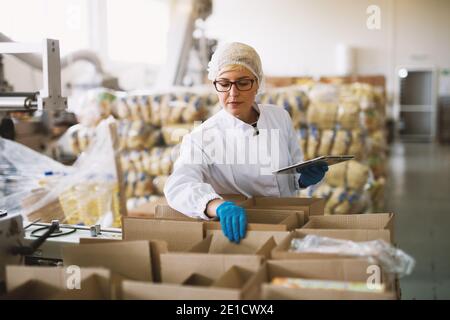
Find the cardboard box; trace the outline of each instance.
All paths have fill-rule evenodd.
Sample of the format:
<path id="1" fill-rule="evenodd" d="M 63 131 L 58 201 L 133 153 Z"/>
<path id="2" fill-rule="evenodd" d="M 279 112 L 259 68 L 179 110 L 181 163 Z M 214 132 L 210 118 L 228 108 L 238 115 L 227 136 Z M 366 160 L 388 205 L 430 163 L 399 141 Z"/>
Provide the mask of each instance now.
<path id="1" fill-rule="evenodd" d="M 273 300 L 281 299 L 310 300 L 370 300 L 374 299 L 385 300 L 396 300 L 396 295 L 391 283 L 385 282 L 385 277 L 381 274 L 381 283 L 386 284 L 386 291 L 382 293 L 347 291 L 343 290 L 323 289 L 301 288 L 288 288 L 276 285 L 270 283 L 274 277 L 283 277 L 326 280 L 345 281 L 362 282 L 367 283 L 369 276 L 367 270 L 370 265 L 367 261 L 359 259 L 337 259 L 335 260 L 307 260 L 297 261 L 293 260 L 287 261 L 269 261 L 263 265 L 264 272 L 258 274 L 262 290 L 262 298 Z"/>
<path id="2" fill-rule="evenodd" d="M 168 205 L 166 198 L 162 198 L 155 201 L 148 202 L 138 206 L 137 207 L 130 210 L 128 210 L 128 217 L 143 217 L 141 218 L 150 217 L 148 216 L 153 217 L 155 214 L 155 210 L 157 205 Z"/>
<path id="3" fill-rule="evenodd" d="M 70 269 L 59 267 L 12 266 L 6 266 L 7 275 L 6 282 L 7 291 L 12 294 L 7 296 L 12 299 L 15 295 L 19 299 L 49 299 L 61 294 L 60 297 L 79 299 L 89 298 L 104 299 L 112 299 L 114 291 L 111 272 L 109 270 L 101 268 L 80 268 L 80 281 L 81 279 L 80 289 L 68 290 L 68 283 L 72 281 L 70 277 L 74 274 Z M 94 278 L 91 280 L 84 282 L 87 278 Z M 71 291 L 64 293 L 64 291 Z"/>
<path id="4" fill-rule="evenodd" d="M 340 230 L 344 229 L 359 230 L 388 230 L 390 235 L 388 242 L 393 243 L 394 231 L 394 214 L 390 213 L 370 213 L 366 214 L 346 215 L 315 216 L 311 218 L 301 229 L 317 229 Z"/>
<path id="5" fill-rule="evenodd" d="M 167 200 L 164 198 L 158 199 L 160 200 L 145 203 L 135 208 L 128 211 L 128 217 L 154 217 L 155 215 L 157 205 L 168 206 Z M 244 196 L 240 195 L 220 195 L 227 201 L 232 201 L 238 204 L 248 199 Z"/>
<path id="6" fill-rule="evenodd" d="M 209 236 L 205 239 L 191 248 L 188 252 L 215 254 L 251 254 L 262 255 L 268 258 L 270 255 L 270 251 L 277 245 L 271 233 L 269 232 L 248 231 L 244 239 L 241 240 L 239 244 L 233 243 L 220 231 L 216 230 L 211 232 Z M 286 231 L 286 237 L 288 234 Z"/>
<path id="7" fill-rule="evenodd" d="M 255 287 L 255 270 L 237 266 L 233 266 L 220 276 L 216 280 L 197 273 L 192 274 L 180 284 L 152 283 L 147 283 L 128 281 L 123 282 L 123 290 L 124 299 L 147 299 L 170 300 L 231 300 L 254 299 L 258 298 L 259 288 Z"/>
<path id="8" fill-rule="evenodd" d="M 48 300 L 62 291 L 62 289 L 37 280 L 30 280 L 25 283 L 1 296 L 0 295 L 0 300 Z"/>
<path id="9" fill-rule="evenodd" d="M 160 272 L 161 272 L 160 263 L 160 254 L 168 252 L 168 247 L 167 242 L 159 240 L 149 240 L 151 253 L 152 277 L 155 282 L 161 281 L 161 277 Z M 86 244 L 109 243 L 116 243 L 121 240 L 114 239 L 100 238 L 80 238 L 79 241 L 80 245 Z"/>
<path id="10" fill-rule="evenodd" d="M 255 231 L 288 231 L 303 226 L 305 220 L 303 211 L 297 210 L 287 210 L 265 209 L 257 208 L 259 209 L 246 209 L 248 225 L 246 230 Z M 205 226 L 206 230 L 220 230 L 221 226 L 219 221 L 207 221 L 190 218 L 166 205 L 159 205 L 156 206 L 154 218 L 157 219 L 182 221 L 203 222 Z"/>
<path id="11" fill-rule="evenodd" d="M 64 265 L 76 265 L 82 267 L 101 267 L 106 268 L 123 277 L 129 279 L 143 281 L 153 281 L 151 257 L 151 246 L 149 241 L 111 241 L 107 243 L 88 244 L 69 246 L 65 246 L 62 250 Z"/>
<path id="12" fill-rule="evenodd" d="M 301 227 L 304 223 L 304 215 L 303 211 L 298 211 L 262 209 L 246 209 L 248 225 L 246 230 L 253 231 L 289 231 Z M 221 226 L 219 221 L 205 221 L 205 226 L 207 230 L 221 230 Z"/>
<path id="13" fill-rule="evenodd" d="M 153 217 L 156 219 L 168 220 L 183 221 L 197 222 L 201 222 L 204 220 L 192 218 L 172 208 L 168 205 L 167 204 L 165 205 L 157 205 L 155 208 L 155 213 Z"/>
<path id="14" fill-rule="evenodd" d="M 333 254 L 309 253 L 290 252 L 291 241 L 295 238 L 304 238 L 307 234 L 312 234 L 320 236 L 352 241 L 359 242 L 371 241 L 381 239 L 387 241 L 390 236 L 389 231 L 385 230 L 336 230 L 314 229 L 296 229 L 295 231 L 290 233 L 278 246 L 271 251 L 271 258 L 276 260 L 291 259 L 331 259 L 342 258 L 345 256 Z"/>
<path id="15" fill-rule="evenodd" d="M 161 255 L 161 268 L 162 282 L 167 283 L 182 283 L 189 276 L 194 273 L 198 273 L 213 279 L 219 274 L 223 273 L 234 265 L 250 268 L 258 267 L 270 254 L 271 250 L 275 247 L 277 243 L 274 239 L 274 233 L 280 241 L 290 234 L 287 232 L 273 232 L 248 231 L 245 239 L 241 240 L 240 244 L 231 243 L 222 233 L 222 231 L 210 231 L 210 235 L 205 239 L 194 246 L 188 252 L 166 253 Z"/>
<path id="16" fill-rule="evenodd" d="M 104 280 L 99 276 L 94 274 L 81 281 L 80 285 L 80 289 L 71 289 L 73 290 L 57 288 L 39 280 L 30 280 L 1 297 L 0 300 L 110 300 L 110 292 L 108 295 L 104 295 L 102 291 L 102 286 L 101 282 Z"/>
<path id="17" fill-rule="evenodd" d="M 167 242 L 169 251 L 186 251 L 204 238 L 203 224 L 193 221 L 174 221 L 143 218 L 137 218 L 123 217 L 122 222 L 122 236 L 125 241 L 138 240 L 161 240 Z"/>
<path id="18" fill-rule="evenodd" d="M 305 221 L 308 221 L 309 217 L 319 215 L 324 215 L 324 211 L 325 201 L 320 198 L 282 197 L 253 197 L 240 204 L 244 207 L 249 208 L 275 209 L 282 210 L 293 210 L 304 211 Z"/>

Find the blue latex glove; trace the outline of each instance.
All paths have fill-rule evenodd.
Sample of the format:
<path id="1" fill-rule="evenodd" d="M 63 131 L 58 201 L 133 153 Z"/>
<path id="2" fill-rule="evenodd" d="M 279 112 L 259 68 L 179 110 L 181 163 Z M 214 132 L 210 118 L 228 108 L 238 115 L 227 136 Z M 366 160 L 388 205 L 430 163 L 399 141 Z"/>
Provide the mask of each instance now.
<path id="1" fill-rule="evenodd" d="M 328 170 L 328 165 L 325 163 L 321 163 L 314 166 L 312 166 L 297 170 L 297 172 L 301 174 L 299 180 L 300 187 L 305 188 L 315 184 L 321 181 L 325 175 L 325 174 Z"/>
<path id="2" fill-rule="evenodd" d="M 216 210 L 216 214 L 219 219 L 221 224 L 222 230 L 226 237 L 232 242 L 239 243 L 241 239 L 245 237 L 247 225 L 247 217 L 244 208 L 236 205 L 232 202 L 223 202 Z"/>

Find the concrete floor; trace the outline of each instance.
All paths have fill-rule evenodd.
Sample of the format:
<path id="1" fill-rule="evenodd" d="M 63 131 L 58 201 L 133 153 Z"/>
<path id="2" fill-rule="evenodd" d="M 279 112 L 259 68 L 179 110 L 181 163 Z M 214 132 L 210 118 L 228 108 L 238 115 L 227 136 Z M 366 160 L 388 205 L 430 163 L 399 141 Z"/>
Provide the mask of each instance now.
<path id="1" fill-rule="evenodd" d="M 450 299 L 450 146 L 444 146 L 432 143 L 394 143 L 391 147 L 389 161 L 389 175 L 386 193 L 386 210 L 396 214 L 396 241 L 399 248 L 416 258 L 416 266 L 412 274 L 401 279 L 402 299 Z"/>

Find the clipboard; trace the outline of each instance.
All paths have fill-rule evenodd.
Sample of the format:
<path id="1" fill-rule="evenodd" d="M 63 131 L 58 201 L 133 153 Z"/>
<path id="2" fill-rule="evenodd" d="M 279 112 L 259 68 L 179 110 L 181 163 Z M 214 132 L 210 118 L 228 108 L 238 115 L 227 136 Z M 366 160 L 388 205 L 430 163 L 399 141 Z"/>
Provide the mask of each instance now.
<path id="1" fill-rule="evenodd" d="M 346 161 L 354 159 L 354 155 L 344 155 L 340 156 L 322 156 L 309 160 L 289 166 L 272 171 L 273 174 L 288 174 L 297 173 L 296 169 L 301 169 L 310 166 L 314 166 L 321 163 L 325 163 L 329 166 Z"/>

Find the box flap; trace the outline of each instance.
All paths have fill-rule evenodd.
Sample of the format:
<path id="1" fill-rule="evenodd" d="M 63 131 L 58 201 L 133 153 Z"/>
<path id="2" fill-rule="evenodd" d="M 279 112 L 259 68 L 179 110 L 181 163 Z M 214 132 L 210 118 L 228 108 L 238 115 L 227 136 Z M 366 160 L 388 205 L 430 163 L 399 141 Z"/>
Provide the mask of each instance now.
<path id="1" fill-rule="evenodd" d="M 271 255 L 271 251 L 277 246 L 273 237 L 270 237 L 260 248 L 259 250 L 255 253 L 263 256 L 267 259 L 270 259 Z"/>
<path id="2" fill-rule="evenodd" d="M 128 211 L 128 217 L 155 217 L 156 212 L 156 208 L 158 205 L 163 206 L 168 206 L 167 200 L 165 197 L 161 197 L 161 198 L 154 201 L 144 203 Z M 231 194 L 229 195 L 220 195 L 227 201 L 232 201 L 238 204 L 248 199 L 245 196 L 237 194 Z"/>
<path id="3" fill-rule="evenodd" d="M 204 239 L 199 242 L 193 246 L 188 250 L 187 249 L 188 252 L 199 253 L 208 253 L 210 249 L 213 236 L 212 234 L 210 235 L 209 235 Z"/>
<path id="4" fill-rule="evenodd" d="M 88 244 L 105 243 L 121 241 L 121 239 L 105 238 L 79 238 L 79 244 Z"/>
<path id="5" fill-rule="evenodd" d="M 123 281 L 123 295 L 125 300 L 135 300 L 139 299 L 156 300 L 236 300 L 241 298 L 240 290 L 234 290 L 208 287 L 184 286 L 177 284 L 172 284 L 164 283 L 160 284 L 131 281 Z"/>
<path id="6" fill-rule="evenodd" d="M 62 289 L 44 282 L 35 279 L 29 280 L 16 287 L 0 297 L 0 300 L 46 300 L 57 294 L 62 291 Z"/>
<path id="7" fill-rule="evenodd" d="M 242 289 L 247 282 L 252 276 L 255 272 L 253 272 L 242 267 L 237 266 L 233 266 L 228 270 L 218 279 L 211 285 L 215 287 L 231 288 L 238 289 Z"/>
<path id="8" fill-rule="evenodd" d="M 182 213 L 172 208 L 168 205 L 157 205 L 155 209 L 155 215 L 154 215 L 156 219 L 174 220 L 187 221 L 200 221 L 201 223 L 201 220 L 195 219 L 185 215 Z"/>
<path id="9" fill-rule="evenodd" d="M 76 245 L 62 247 L 63 259 L 65 265 L 76 265 L 82 267 L 104 267 L 129 279 L 145 281 L 152 281 L 151 249 L 149 241 L 117 241 L 117 243 L 111 242 L 107 243 Z"/>
<path id="10" fill-rule="evenodd" d="M 182 282 L 182 285 L 199 286 L 207 287 L 212 285 L 214 281 L 214 280 L 210 278 L 203 275 L 196 273 L 192 273 L 187 279 Z"/>
<path id="11" fill-rule="evenodd" d="M 51 286 L 64 290 L 67 288 L 68 281 L 74 273 L 73 270 L 61 267 L 24 266 L 16 265 L 11 265 L 6 267 L 6 282 L 7 290 L 10 291 L 15 289 L 21 286 L 28 281 L 34 280 L 38 280 Z M 81 267 L 80 270 L 81 281 L 93 275 L 98 275 L 101 280 L 100 282 L 103 296 L 109 296 L 111 293 L 111 286 L 110 282 L 111 274 L 109 270 L 102 268 L 85 268 Z"/>
<path id="12" fill-rule="evenodd" d="M 161 254 L 169 252 L 168 247 L 167 241 L 153 240 L 151 242 L 150 240 L 151 255 L 152 273 L 153 271 L 152 277 L 153 275 L 153 281 L 158 282 L 162 281 L 161 280 L 161 262 L 160 258 Z"/>
<path id="13" fill-rule="evenodd" d="M 188 253 L 183 253 L 169 253 L 161 255 L 161 259 L 162 281 L 165 283 L 182 283 L 187 277 L 193 273 L 197 273 L 215 280 L 222 274 L 234 265 L 242 266 L 255 271 L 263 261 L 263 257 L 258 255 L 218 254 Z"/>
<path id="14" fill-rule="evenodd" d="M 247 226 L 247 231 L 288 231 L 288 229 L 287 225 L 283 224 L 276 224 L 256 223 L 248 223 Z M 221 230 L 221 226 L 220 222 L 216 221 L 205 221 L 204 224 L 206 232 L 208 232 L 208 230 Z"/>
<path id="15" fill-rule="evenodd" d="M 102 288 L 102 279 L 98 275 L 94 274 L 81 281 L 80 285 L 80 289 L 68 290 L 62 291 L 51 297 L 52 300 L 109 300 L 111 297 L 109 292 L 108 295 L 104 295 Z"/>
<path id="16" fill-rule="evenodd" d="M 137 217 L 154 216 L 155 214 L 156 206 L 159 205 L 167 205 L 167 202 L 165 198 L 161 198 L 157 200 L 145 203 L 142 204 L 133 209 L 129 210 L 128 211 L 128 216 L 133 217 Z"/>
<path id="17" fill-rule="evenodd" d="M 202 223 L 187 221 L 173 221 L 153 219 L 132 218 L 124 217 L 122 222 L 123 236 L 123 240 L 162 240 L 167 242 L 169 251 L 185 251 L 191 248 L 195 244 L 203 239 L 203 227 Z"/>
<path id="18" fill-rule="evenodd" d="M 228 238 L 223 235 L 222 231 L 213 231 L 211 244 L 209 249 L 209 253 L 214 254 L 214 253 L 225 254 L 259 254 L 258 251 L 264 251 L 260 254 L 265 254 L 267 248 L 265 246 L 269 239 L 273 236 L 268 232 L 248 231 L 245 238 L 241 240 L 239 244 L 231 242 Z M 275 243 L 272 238 L 273 244 Z"/>
<path id="19" fill-rule="evenodd" d="M 352 230 L 336 229 L 296 229 L 296 231 L 300 232 L 303 236 L 309 234 L 314 234 L 320 236 L 352 241 L 361 242 L 376 240 L 380 239 L 385 241 L 391 244 L 391 239 L 389 230 L 372 230 L 356 229 Z"/>
<path id="20" fill-rule="evenodd" d="M 289 236 L 290 232 L 291 231 L 273 231 L 259 230 L 257 231 L 253 231 L 251 232 L 256 232 L 260 235 L 267 238 L 273 237 L 275 241 L 276 244 L 278 244 L 284 239 Z M 218 232 L 220 231 L 214 230 L 206 230 L 206 236 L 208 236 Z"/>
<path id="21" fill-rule="evenodd" d="M 303 227 L 310 229 L 388 229 L 389 223 L 393 216 L 393 214 L 385 213 L 369 213 L 365 214 L 345 215 L 314 216 L 309 219 L 308 223 Z"/>
<path id="22" fill-rule="evenodd" d="M 308 220 L 309 216 L 322 215 L 324 214 L 325 201 L 320 198 L 311 198 L 289 197 L 254 197 L 247 201 L 242 204 L 247 208 L 255 208 L 276 209 L 290 209 L 299 210 L 303 211 L 305 215 L 305 219 Z"/>

